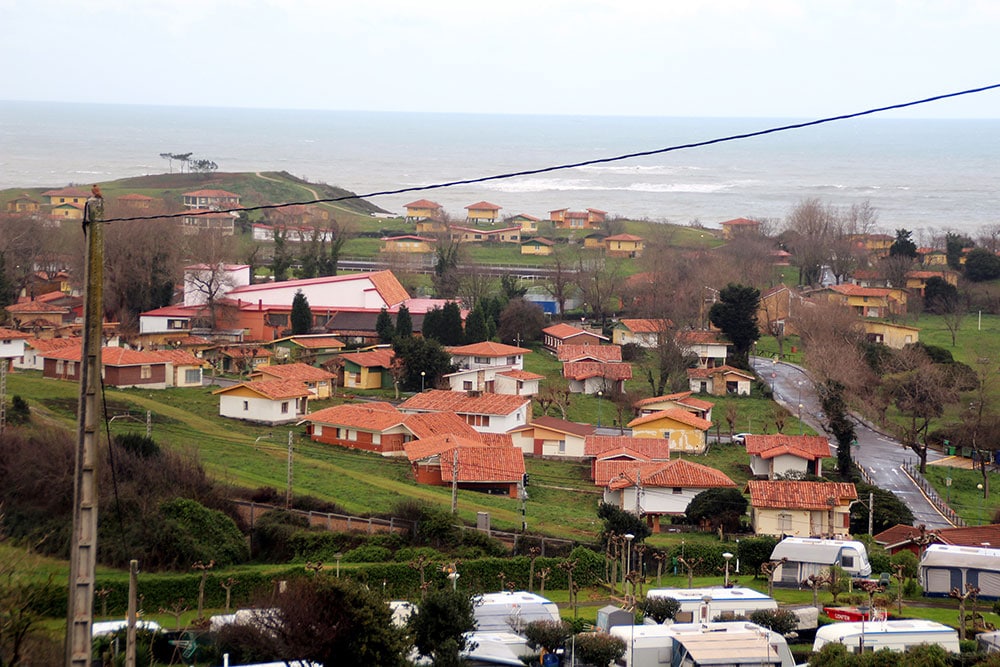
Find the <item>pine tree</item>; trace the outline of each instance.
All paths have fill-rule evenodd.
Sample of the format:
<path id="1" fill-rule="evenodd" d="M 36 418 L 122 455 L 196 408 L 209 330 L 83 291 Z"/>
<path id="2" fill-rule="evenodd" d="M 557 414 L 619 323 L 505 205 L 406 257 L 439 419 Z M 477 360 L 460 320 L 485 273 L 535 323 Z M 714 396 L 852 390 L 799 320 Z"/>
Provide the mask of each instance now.
<path id="1" fill-rule="evenodd" d="M 487 324 L 485 315 L 480 305 L 478 305 L 471 310 L 466 319 L 465 338 L 465 342 L 470 344 L 485 341 L 489 339 L 489 330 Z"/>
<path id="2" fill-rule="evenodd" d="M 384 306 L 380 311 L 375 324 L 375 331 L 380 342 L 385 343 L 390 343 L 395 336 L 396 330 L 392 317 Z"/>
<path id="3" fill-rule="evenodd" d="M 397 339 L 403 339 L 412 337 L 413 333 L 412 319 L 408 309 L 405 305 L 401 305 L 397 314 L 396 321 L 395 334 Z"/>
<path id="4" fill-rule="evenodd" d="M 443 312 L 440 307 L 435 307 L 427 312 L 424 317 L 422 329 L 422 334 L 424 338 L 438 341 L 446 344 L 442 337 L 446 335 L 443 325 Z"/>
<path id="5" fill-rule="evenodd" d="M 441 334 L 439 339 L 443 345 L 460 345 L 464 340 L 464 333 L 460 307 L 458 303 L 454 301 L 449 301 L 444 307 L 442 311 Z"/>
<path id="6" fill-rule="evenodd" d="M 312 329 L 313 317 L 306 297 L 299 289 L 293 298 L 290 319 L 292 335 L 298 335 L 306 334 Z"/>

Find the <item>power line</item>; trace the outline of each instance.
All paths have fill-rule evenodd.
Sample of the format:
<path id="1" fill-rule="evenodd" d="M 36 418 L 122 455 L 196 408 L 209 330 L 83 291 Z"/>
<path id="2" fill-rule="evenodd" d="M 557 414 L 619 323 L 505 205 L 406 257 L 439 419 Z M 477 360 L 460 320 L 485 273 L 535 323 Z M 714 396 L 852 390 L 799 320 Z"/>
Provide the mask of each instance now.
<path id="1" fill-rule="evenodd" d="M 286 207 L 331 203 L 426 191 L 541 174 L 587 166 L 610 163 L 751 138 L 872 115 L 888 111 L 917 106 L 952 98 L 980 93 L 1000 88 L 1000 83 L 984 86 L 850 113 L 779 126 L 751 132 L 724 136 L 712 139 L 608 157 L 492 175 L 389 190 L 376 191 L 363 194 L 352 194 L 329 198 L 319 198 L 313 200 L 204 211 L 192 211 L 174 214 L 109 218 L 104 223 L 167 219 L 224 213 L 236 213 L 278 209 Z"/>

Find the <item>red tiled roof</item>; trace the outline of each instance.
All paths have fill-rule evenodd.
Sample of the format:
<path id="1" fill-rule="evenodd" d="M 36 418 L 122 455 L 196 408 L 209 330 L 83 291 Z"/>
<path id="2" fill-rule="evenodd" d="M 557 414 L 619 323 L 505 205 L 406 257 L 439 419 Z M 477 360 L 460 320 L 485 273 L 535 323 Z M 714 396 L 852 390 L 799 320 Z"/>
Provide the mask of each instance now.
<path id="1" fill-rule="evenodd" d="M 595 427 L 590 424 L 583 424 L 548 416 L 534 417 L 528 427 L 535 426 L 559 432 L 567 433 L 579 436 L 587 436 L 591 434 L 595 431 Z"/>
<path id="2" fill-rule="evenodd" d="M 476 433 L 476 435 L 481 442 L 489 447 L 513 447 L 514 445 L 512 436 L 508 433 Z"/>
<path id="3" fill-rule="evenodd" d="M 759 226 L 760 223 L 758 221 L 752 220 L 745 218 L 738 218 L 736 219 L 729 220 L 720 223 L 720 226 Z"/>
<path id="4" fill-rule="evenodd" d="M 381 237 L 380 240 L 384 242 L 394 241 L 412 240 L 431 243 L 436 240 L 433 238 L 414 235 L 399 235 L 397 236 L 391 236 Z"/>
<path id="5" fill-rule="evenodd" d="M 321 381 L 333 378 L 334 374 L 319 368 L 303 363 L 298 362 L 278 365 L 267 365 L 257 366 L 254 370 L 254 374 L 260 374 L 280 379 L 295 380 L 302 382 Z"/>
<path id="6" fill-rule="evenodd" d="M 435 202 L 425 199 L 420 199 L 404 205 L 405 208 L 421 208 L 440 209 L 441 205 Z"/>
<path id="7" fill-rule="evenodd" d="M 206 367 L 210 365 L 208 362 L 188 352 L 181 350 L 167 349 L 169 350 L 159 350 L 148 352 L 175 366 L 193 366 Z"/>
<path id="8" fill-rule="evenodd" d="M 673 324 L 671 320 L 667 319 L 651 319 L 623 318 L 619 322 L 634 333 L 660 333 L 672 328 Z"/>
<path id="9" fill-rule="evenodd" d="M 263 348 L 245 347 L 234 347 L 224 349 L 220 352 L 225 356 L 232 358 L 268 358 L 272 356 L 271 351 Z"/>
<path id="10" fill-rule="evenodd" d="M 412 462 L 438 456 L 442 480 L 454 480 L 465 483 L 476 483 L 496 482 L 515 483 L 520 482 L 525 472 L 523 454 L 520 449 L 512 446 L 491 447 L 477 441 L 449 435 L 421 441 L 416 441 L 403 445 L 408 457 Z M 457 468 L 453 465 L 457 456 Z"/>
<path id="11" fill-rule="evenodd" d="M 605 214 L 608 212 L 599 209 L 593 208 L 587 208 L 586 210 L 591 213 L 601 214 Z"/>
<path id="12" fill-rule="evenodd" d="M 485 448 L 485 444 L 473 437 L 464 437 L 452 434 L 442 434 L 404 443 L 404 450 L 408 459 L 412 462 L 440 455 L 460 447 Z"/>
<path id="13" fill-rule="evenodd" d="M 29 339 L 33 338 L 32 334 L 21 332 L 13 329 L 5 328 L 0 328 L 0 339 L 4 340 L 23 339 Z"/>
<path id="14" fill-rule="evenodd" d="M 506 371 L 498 372 L 497 375 L 501 375 L 506 377 L 510 377 L 517 380 L 527 381 L 534 380 L 540 380 L 545 378 L 546 376 L 519 369 L 512 369 Z"/>
<path id="15" fill-rule="evenodd" d="M 102 365 L 114 367 L 159 364 L 164 364 L 171 361 L 170 357 L 156 351 L 150 352 L 134 350 L 118 347 L 101 347 Z M 60 346 L 45 352 L 43 356 L 52 359 L 68 361 L 80 361 L 82 350 L 81 339 L 76 339 L 77 344 Z M 195 357 L 182 352 L 187 357 Z M 199 365 L 202 361 L 196 360 Z"/>
<path id="16" fill-rule="evenodd" d="M 609 236 L 605 238 L 605 241 L 632 241 L 636 242 L 645 240 L 642 237 L 625 233 Z"/>
<path id="17" fill-rule="evenodd" d="M 942 544 L 958 546 L 980 547 L 988 543 L 993 549 L 1000 545 L 1000 524 L 991 524 L 987 525 L 932 529 L 925 531 L 932 535 L 935 542 Z M 907 544 L 920 535 L 920 528 L 903 524 L 898 524 L 874 536 L 874 541 L 887 547 L 893 547 Z"/>
<path id="18" fill-rule="evenodd" d="M 633 407 L 640 408 L 645 406 L 663 402 L 673 402 L 679 405 L 695 409 L 701 411 L 706 411 L 714 407 L 714 403 L 698 398 L 693 396 L 691 391 L 687 391 L 667 395 L 643 399 L 634 403 Z"/>
<path id="19" fill-rule="evenodd" d="M 415 395 L 405 401 L 399 406 L 399 410 L 430 411 L 449 411 L 470 414 L 508 415 L 530 403 L 530 398 L 522 396 L 488 393 L 475 396 L 468 395 L 464 392 L 458 392 L 432 389 Z"/>
<path id="20" fill-rule="evenodd" d="M 408 293 L 393 273 L 387 270 L 370 273 L 368 277 L 381 297 L 389 306 L 393 306 L 403 302 L 410 298 Z"/>
<path id="21" fill-rule="evenodd" d="M 25 343 L 34 349 L 44 356 L 44 353 L 64 347 L 73 346 L 78 347 L 82 345 L 82 338 L 74 336 L 73 337 L 46 339 L 31 338 Z"/>
<path id="22" fill-rule="evenodd" d="M 711 368 L 699 368 L 687 369 L 688 378 L 699 378 L 712 377 L 718 375 L 735 374 L 750 380 L 754 379 L 753 375 L 747 372 L 728 365 L 724 365 Z"/>
<path id="23" fill-rule="evenodd" d="M 886 288 L 882 288 L 864 287 L 849 283 L 828 286 L 830 290 L 847 296 L 889 297 L 893 295 L 893 290 Z"/>
<path id="24" fill-rule="evenodd" d="M 512 217 L 515 218 L 521 218 L 536 222 L 540 221 L 540 218 L 533 216 L 529 214 L 525 214 L 521 213 Z"/>
<path id="25" fill-rule="evenodd" d="M 721 334 L 713 331 L 695 330 L 679 331 L 676 338 L 678 345 L 729 345 L 728 341 L 723 338 Z"/>
<path id="26" fill-rule="evenodd" d="M 498 205 L 485 201 L 481 201 L 464 207 L 464 208 L 470 210 L 489 210 L 496 211 L 501 209 L 502 207 Z"/>
<path id="27" fill-rule="evenodd" d="M 564 362 L 563 367 L 563 377 L 579 381 L 590 378 L 599 377 L 610 380 L 629 380 L 633 377 L 631 364 L 625 363 L 579 362 Z"/>
<path id="28" fill-rule="evenodd" d="M 240 387 L 244 387 L 268 399 L 277 400 L 306 397 L 312 394 L 302 382 L 287 380 L 268 380 L 242 383 L 214 391 L 213 394 L 226 393 Z"/>
<path id="29" fill-rule="evenodd" d="M 403 425 L 417 438 L 421 439 L 448 434 L 477 440 L 480 434 L 461 417 L 453 412 L 434 412 L 432 413 L 420 413 L 404 415 Z"/>
<path id="30" fill-rule="evenodd" d="M 522 241 L 522 245 L 532 244 L 548 246 L 553 246 L 554 242 L 546 238 L 542 237 L 535 237 L 537 238 L 526 239 Z"/>
<path id="31" fill-rule="evenodd" d="M 622 362 L 622 350 L 620 345 L 590 345 L 562 344 L 557 351 L 557 360 L 565 362 L 574 362 L 586 358 L 590 358 L 597 361 L 612 362 Z"/>
<path id="32" fill-rule="evenodd" d="M 70 309 L 62 306 L 54 305 L 42 301 L 36 300 L 23 303 L 19 303 L 8 305 L 5 310 L 12 314 L 68 314 Z"/>
<path id="33" fill-rule="evenodd" d="M 460 346 L 448 347 L 447 352 L 453 356 L 468 356 L 499 357 L 516 356 L 528 354 L 531 350 L 490 341 L 486 341 Z"/>
<path id="34" fill-rule="evenodd" d="M 699 417 L 682 408 L 671 408 L 636 418 L 627 424 L 630 428 L 636 426 L 657 421 L 661 419 L 669 419 L 692 427 L 699 430 L 706 431 L 712 426 L 712 422 Z"/>
<path id="35" fill-rule="evenodd" d="M 644 466 L 657 465 L 660 464 L 639 460 L 610 460 L 608 461 L 599 461 L 594 463 L 594 485 L 603 487 L 607 486 L 610 481 L 617 478 L 630 468 L 633 472 L 637 469 L 641 471 Z"/>
<path id="36" fill-rule="evenodd" d="M 382 348 L 365 352 L 347 353 L 340 354 L 340 358 L 366 368 L 373 368 L 378 367 L 387 368 L 391 366 L 395 357 L 394 351 L 390 348 Z"/>
<path id="37" fill-rule="evenodd" d="M 859 497 L 854 483 L 834 482 L 772 481 L 750 480 L 746 488 L 751 497 L 751 505 L 756 508 L 827 510 L 831 508 L 831 502 L 837 506 L 842 506 Z"/>
<path id="38" fill-rule="evenodd" d="M 239 198 L 238 194 L 219 189 L 203 189 L 182 194 L 187 197 L 198 197 L 221 198 Z"/>
<path id="39" fill-rule="evenodd" d="M 324 348 L 340 348 L 344 347 L 344 343 L 335 336 L 323 335 L 315 336 L 294 336 L 289 338 L 290 342 L 305 348 L 311 349 Z"/>
<path id="40" fill-rule="evenodd" d="M 120 201 L 153 201 L 155 198 L 137 193 L 127 193 L 116 198 Z"/>
<path id="41" fill-rule="evenodd" d="M 581 329 L 565 323 L 559 323 L 543 329 L 543 333 L 562 339 L 565 339 L 583 334 L 588 334 L 606 340 L 607 338 L 598 334 Z"/>
<path id="42" fill-rule="evenodd" d="M 810 461 L 831 456 L 830 446 L 826 437 L 817 435 L 787 435 L 783 434 L 767 435 L 750 435 L 745 436 L 746 452 L 751 456 L 755 455 L 765 459 L 773 458 L 780 455 L 791 454 Z"/>
<path id="43" fill-rule="evenodd" d="M 90 198 L 91 193 L 80 188 L 70 186 L 65 188 L 50 190 L 42 193 L 42 196 L 65 196 Z"/>
<path id="44" fill-rule="evenodd" d="M 390 404 L 383 402 L 372 402 L 361 404 L 344 404 L 330 407 L 320 410 L 305 417 L 307 422 L 335 426 L 343 426 L 356 428 L 367 431 L 380 432 L 404 422 L 406 417 Z"/>
<path id="45" fill-rule="evenodd" d="M 666 460 L 670 458 L 669 440 L 661 438 L 643 438 L 628 436 L 611 436 L 589 435 L 585 438 L 584 449 L 584 456 L 589 457 L 599 457 L 610 451 L 620 450 L 624 448 L 637 453 L 644 458 L 651 461 Z"/>
<path id="46" fill-rule="evenodd" d="M 607 485 L 612 489 L 618 489 L 636 485 L 639 480 L 643 487 L 713 488 L 735 487 L 736 483 L 722 472 L 708 466 L 692 462 L 686 459 L 676 459 L 661 463 L 647 464 L 638 468 L 626 468 L 618 478 L 611 479 Z M 641 481 L 636 477 L 641 474 Z"/>

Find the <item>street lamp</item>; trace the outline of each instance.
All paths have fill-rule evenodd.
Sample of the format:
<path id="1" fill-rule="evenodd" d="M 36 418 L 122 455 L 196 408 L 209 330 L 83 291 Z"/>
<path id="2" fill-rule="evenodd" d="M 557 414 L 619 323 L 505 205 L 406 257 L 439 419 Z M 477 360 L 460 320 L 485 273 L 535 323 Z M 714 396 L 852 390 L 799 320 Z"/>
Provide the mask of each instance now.
<path id="1" fill-rule="evenodd" d="M 722 554 L 725 560 L 725 575 L 724 588 L 730 588 L 729 575 L 729 571 L 730 561 L 733 557 L 733 553 L 726 552 Z"/>
<path id="2" fill-rule="evenodd" d="M 985 495 L 981 494 L 980 500 L 981 500 L 980 506 L 979 521 L 979 526 L 983 525 L 983 518 L 985 499 Z M 983 491 L 984 487 L 982 483 L 977 484 L 977 489 L 981 492 Z"/>
<path id="3" fill-rule="evenodd" d="M 631 563 L 631 545 L 635 535 L 628 533 L 623 536 L 626 541 L 626 564 L 624 572 L 623 570 L 622 590 L 625 591 L 626 581 L 625 577 L 630 569 Z"/>
<path id="4" fill-rule="evenodd" d="M 798 404 L 798 419 L 800 423 L 800 435 L 803 435 L 804 431 L 804 425 L 802 421 L 802 413 L 803 405 L 800 401 Z"/>
<path id="5" fill-rule="evenodd" d="M 597 391 L 598 406 L 598 410 L 597 427 L 601 427 L 601 401 L 603 393 L 602 389 Z"/>
<path id="6" fill-rule="evenodd" d="M 423 392 L 425 387 L 425 379 L 426 373 L 425 371 L 421 371 L 420 376 L 421 374 L 421 392 Z"/>
<path id="7" fill-rule="evenodd" d="M 778 361 L 776 356 L 772 360 L 771 384 L 772 396 L 776 395 L 775 394 L 776 369 Z"/>

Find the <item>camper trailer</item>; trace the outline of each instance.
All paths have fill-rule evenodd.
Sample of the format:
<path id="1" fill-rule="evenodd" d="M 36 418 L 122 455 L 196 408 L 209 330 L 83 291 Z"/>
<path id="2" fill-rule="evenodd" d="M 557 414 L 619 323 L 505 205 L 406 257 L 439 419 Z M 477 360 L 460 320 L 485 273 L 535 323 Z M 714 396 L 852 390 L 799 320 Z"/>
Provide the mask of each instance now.
<path id="1" fill-rule="evenodd" d="M 538 620 L 561 620 L 557 605 L 544 597 L 524 591 L 491 593 L 480 596 L 474 609 L 478 632 L 516 632 L 527 623 Z"/>
<path id="2" fill-rule="evenodd" d="M 771 561 L 786 560 L 773 571 L 772 580 L 776 585 L 789 586 L 798 586 L 811 575 L 820 574 L 831 566 L 838 565 L 850 576 L 858 578 L 870 576 L 871 569 L 864 544 L 858 541 L 792 537 L 784 539 L 776 545 L 771 555 Z"/>
<path id="3" fill-rule="evenodd" d="M 853 653 L 872 651 L 887 649 L 896 652 L 904 652 L 910 647 L 922 644 L 936 644 L 951 652 L 958 653 L 960 649 L 957 630 L 936 622 L 925 620 L 889 620 L 883 621 L 835 623 L 818 628 L 812 651 L 818 651 L 828 643 L 839 643 L 844 645 Z"/>
<path id="4" fill-rule="evenodd" d="M 680 602 L 680 609 L 675 620 L 679 623 L 706 622 L 719 618 L 723 620 L 731 620 L 738 617 L 747 617 L 755 611 L 764 609 L 771 610 L 777 609 L 777 602 L 765 594 L 749 588 L 735 588 L 714 587 L 710 588 L 678 589 L 652 589 L 647 592 L 647 597 L 670 597 Z"/>
<path id="5" fill-rule="evenodd" d="M 618 664 L 627 667 L 661 667 L 665 665 L 683 665 L 687 667 L 734 664 L 732 656 L 739 656 L 740 664 L 765 665 L 775 667 L 793 667 L 795 663 L 785 638 L 761 626 L 743 621 L 686 624 L 615 626 L 609 633 L 622 639 L 626 645 L 625 654 Z"/>
<path id="6" fill-rule="evenodd" d="M 933 544 L 927 547 L 920 562 L 920 582 L 924 590 L 924 595 L 946 597 L 954 587 L 963 592 L 967 584 L 980 588 L 978 598 L 995 600 L 1000 598 L 1000 549 Z"/>

